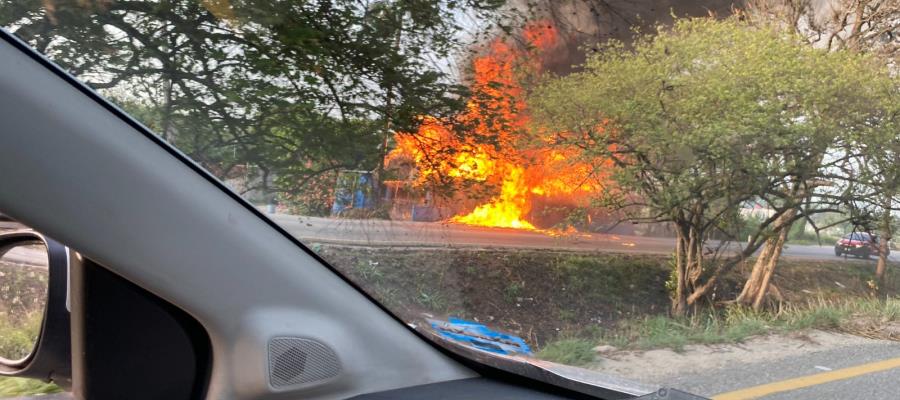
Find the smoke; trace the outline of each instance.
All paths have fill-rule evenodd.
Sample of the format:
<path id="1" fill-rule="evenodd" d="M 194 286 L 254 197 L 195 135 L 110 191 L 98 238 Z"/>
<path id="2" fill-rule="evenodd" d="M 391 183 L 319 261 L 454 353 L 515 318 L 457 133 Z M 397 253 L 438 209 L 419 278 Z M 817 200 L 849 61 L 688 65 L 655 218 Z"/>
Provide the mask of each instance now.
<path id="1" fill-rule="evenodd" d="M 648 32 L 658 25 L 667 25 L 673 22 L 673 17 L 729 16 L 736 7 L 742 7 L 745 1 L 737 0 L 708 0 L 704 1 L 692 0 L 514 0 L 512 7 L 534 20 L 547 20 L 557 28 L 564 39 L 547 59 L 551 60 L 544 68 L 558 74 L 566 74 L 577 68 L 594 47 L 611 39 L 630 43 L 636 30 Z M 824 2 L 835 0 L 820 0 Z"/>

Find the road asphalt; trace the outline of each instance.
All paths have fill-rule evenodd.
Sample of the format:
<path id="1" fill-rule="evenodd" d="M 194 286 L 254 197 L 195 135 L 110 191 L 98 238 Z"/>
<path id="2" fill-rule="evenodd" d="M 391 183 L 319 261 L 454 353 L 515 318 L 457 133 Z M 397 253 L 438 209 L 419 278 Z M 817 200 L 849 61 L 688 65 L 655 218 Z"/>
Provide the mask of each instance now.
<path id="1" fill-rule="evenodd" d="M 0 255 L 0 262 L 5 263 L 24 266 L 34 268 L 46 269 L 48 265 L 48 256 L 45 248 L 41 245 L 32 245 L 30 246 L 18 246 L 11 249 Z"/>
<path id="2" fill-rule="evenodd" d="M 699 373 L 687 373 L 668 382 L 670 386 L 719 400 L 759 399 L 774 400 L 796 399 L 800 400 L 827 399 L 900 399 L 900 342 L 873 340 L 860 343 L 854 340 L 852 344 L 819 351 L 813 348 L 808 352 L 777 360 L 768 360 L 749 363 L 737 363 L 721 369 Z"/>
<path id="3" fill-rule="evenodd" d="M 266 215 L 291 234 L 306 244 L 323 243 L 368 246 L 417 247 L 516 248 L 658 254 L 671 254 L 674 248 L 674 238 L 650 237 L 595 233 L 560 234 L 556 232 L 470 226 L 456 223 L 342 219 L 307 217 L 281 214 Z M 833 242 L 820 245 L 787 245 L 783 253 L 783 257 L 798 259 L 831 260 L 850 259 L 834 256 Z M 891 261 L 900 261 L 897 255 L 891 254 Z M 712 246 L 718 244 L 713 240 Z"/>

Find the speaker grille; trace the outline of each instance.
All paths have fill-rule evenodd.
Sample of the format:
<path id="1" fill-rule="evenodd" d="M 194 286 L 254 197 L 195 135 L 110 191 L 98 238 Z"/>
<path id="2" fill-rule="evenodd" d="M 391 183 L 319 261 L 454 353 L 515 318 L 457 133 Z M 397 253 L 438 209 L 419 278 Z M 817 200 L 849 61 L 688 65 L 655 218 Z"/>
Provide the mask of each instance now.
<path id="1" fill-rule="evenodd" d="M 270 384 L 276 388 L 305 384 L 329 380 L 337 376 L 341 371 L 341 365 L 335 353 L 326 345 L 311 339 L 287 337 L 272 338 L 269 344 L 269 374 Z"/>

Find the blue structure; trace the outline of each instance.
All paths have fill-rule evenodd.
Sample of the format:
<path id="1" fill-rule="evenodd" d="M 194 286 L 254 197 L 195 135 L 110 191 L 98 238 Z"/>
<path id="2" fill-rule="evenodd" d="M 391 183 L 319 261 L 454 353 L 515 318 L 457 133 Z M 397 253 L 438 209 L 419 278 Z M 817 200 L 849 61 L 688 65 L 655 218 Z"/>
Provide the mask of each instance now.
<path id="1" fill-rule="evenodd" d="M 499 332 L 494 331 L 482 324 L 457 318 L 450 318 L 449 321 L 429 320 L 432 328 L 439 334 L 444 337 L 449 339 L 466 343 L 476 348 L 487 351 L 503 355 L 516 354 L 531 355 L 532 353 L 530 348 L 524 340 L 519 337 Z"/>
<path id="2" fill-rule="evenodd" d="M 344 211 L 348 209 L 372 209 L 375 203 L 374 198 L 375 190 L 373 177 L 371 172 L 363 171 L 342 171 L 338 178 L 335 190 L 335 199 L 330 213 L 334 216 L 340 215 Z"/>

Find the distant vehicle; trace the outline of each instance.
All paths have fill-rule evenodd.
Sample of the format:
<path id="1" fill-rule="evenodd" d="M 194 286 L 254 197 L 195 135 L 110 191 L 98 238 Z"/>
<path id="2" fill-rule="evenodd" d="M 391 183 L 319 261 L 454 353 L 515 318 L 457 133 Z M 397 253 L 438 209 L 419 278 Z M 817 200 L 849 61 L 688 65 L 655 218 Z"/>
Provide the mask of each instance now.
<path id="1" fill-rule="evenodd" d="M 878 236 L 863 232 L 853 232 L 842 237 L 835 245 L 835 256 L 850 255 L 861 258 L 869 258 L 873 254 L 878 254 L 879 242 Z M 890 251 L 888 248 L 888 255 Z"/>

